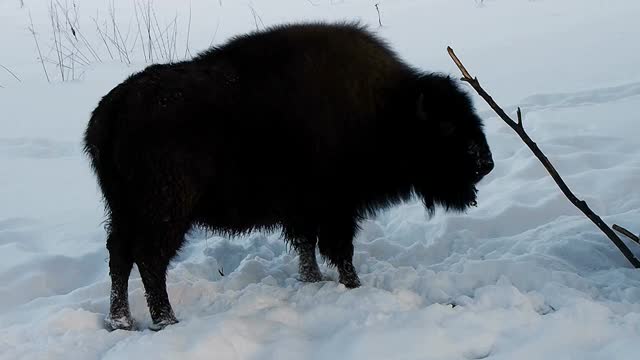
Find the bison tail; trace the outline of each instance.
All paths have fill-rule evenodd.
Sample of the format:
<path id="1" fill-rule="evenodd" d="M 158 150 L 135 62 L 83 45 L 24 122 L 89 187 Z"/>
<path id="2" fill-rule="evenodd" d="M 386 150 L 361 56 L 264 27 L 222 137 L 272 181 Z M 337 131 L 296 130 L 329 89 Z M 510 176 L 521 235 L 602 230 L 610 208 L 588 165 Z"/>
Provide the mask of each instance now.
<path id="1" fill-rule="evenodd" d="M 90 160 L 91 165 L 97 177 L 98 182 L 105 200 L 105 206 L 108 213 L 111 213 L 115 205 L 116 199 L 116 188 L 120 182 L 115 163 L 114 153 L 115 133 L 116 122 L 115 115 L 109 111 L 104 98 L 95 110 L 94 110 L 90 119 L 84 135 L 84 150 Z"/>

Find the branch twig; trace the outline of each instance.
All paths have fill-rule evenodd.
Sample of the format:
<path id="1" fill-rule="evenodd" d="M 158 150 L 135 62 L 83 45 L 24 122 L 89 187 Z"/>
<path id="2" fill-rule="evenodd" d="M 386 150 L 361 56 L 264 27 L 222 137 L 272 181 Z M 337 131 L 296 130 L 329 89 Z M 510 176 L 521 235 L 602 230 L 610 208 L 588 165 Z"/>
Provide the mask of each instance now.
<path id="1" fill-rule="evenodd" d="M 521 112 L 518 108 L 518 121 L 517 123 L 507 115 L 504 111 L 480 85 L 478 79 L 471 76 L 454 52 L 452 48 L 447 48 L 449 54 L 463 75 L 462 81 L 469 83 L 476 91 L 489 105 L 498 115 L 498 116 L 514 130 L 531 150 L 540 161 L 552 177 L 561 190 L 571 203 L 584 213 L 618 248 L 632 265 L 636 268 L 640 268 L 640 262 L 626 245 L 602 219 L 590 209 L 586 202 L 577 198 L 568 187 L 544 153 L 540 150 L 536 143 L 528 136 L 522 124 L 522 119 Z"/>
<path id="2" fill-rule="evenodd" d="M 379 3 L 376 3 L 375 6 L 378 16 L 379 23 L 379 27 L 382 27 L 383 26 L 381 20 L 381 14 L 379 8 Z"/>
<path id="3" fill-rule="evenodd" d="M 191 27 L 192 15 L 192 11 L 191 4 L 190 2 L 189 11 L 188 25 L 187 29 L 186 42 L 184 57 L 186 60 L 187 56 L 191 56 L 191 52 L 189 47 L 190 35 Z"/>
<path id="4" fill-rule="evenodd" d="M 46 78 L 48 83 L 50 83 L 50 79 L 45 66 L 43 57 L 40 49 L 32 19 L 31 13 L 29 10 L 29 14 L 30 26 L 28 29 L 31 34 L 32 34 L 37 50 L 42 67 Z"/>
<path id="5" fill-rule="evenodd" d="M 10 74 L 19 82 L 22 82 L 20 78 L 13 72 L 8 68 L 5 66 L 1 64 L 0 63 L 0 67 L 7 71 Z"/>
<path id="6" fill-rule="evenodd" d="M 640 237 L 635 235 L 628 230 L 616 224 L 615 224 L 611 227 L 615 230 L 626 236 L 637 243 L 640 244 Z"/>

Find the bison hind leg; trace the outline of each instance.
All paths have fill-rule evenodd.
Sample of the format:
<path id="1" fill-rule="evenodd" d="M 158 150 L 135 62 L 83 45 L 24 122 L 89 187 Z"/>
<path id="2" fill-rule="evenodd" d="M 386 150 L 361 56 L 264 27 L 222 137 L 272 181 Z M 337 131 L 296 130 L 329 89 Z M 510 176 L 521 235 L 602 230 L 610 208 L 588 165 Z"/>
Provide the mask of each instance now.
<path id="1" fill-rule="evenodd" d="M 352 261 L 354 252 L 353 239 L 357 230 L 357 224 L 354 218 L 346 216 L 341 218 L 336 218 L 321 225 L 319 233 L 318 244 L 321 255 L 327 259 L 329 263 L 337 268 L 339 275 L 339 282 L 349 288 L 358 288 L 361 284 L 360 280 Z"/>
<path id="2" fill-rule="evenodd" d="M 178 322 L 169 300 L 166 284 L 166 275 L 168 266 L 171 260 L 178 252 L 184 241 L 184 236 L 188 228 L 188 223 L 179 221 L 170 221 L 161 223 L 150 224 L 140 228 L 147 228 L 140 234 L 142 242 L 135 252 L 134 257 L 144 286 L 146 299 L 153 324 L 148 327 L 152 330 L 158 331 Z"/>
<path id="3" fill-rule="evenodd" d="M 136 237 L 133 252 L 133 257 L 140 273 L 150 314 L 153 322 L 149 329 L 157 331 L 178 322 L 171 305 L 167 291 L 166 277 L 169 264 L 181 248 L 185 240 L 185 235 L 193 224 L 196 205 L 202 194 L 195 177 L 191 176 L 192 166 L 181 161 L 173 161 L 171 157 L 160 158 L 157 154 L 151 153 L 148 158 L 152 160 L 160 159 L 156 163 L 146 162 L 137 169 L 131 184 L 132 188 L 137 190 L 131 201 L 131 208 L 135 209 L 131 220 L 136 228 Z M 175 156 L 182 156 L 178 151 Z"/>
<path id="4" fill-rule="evenodd" d="M 128 280 L 134 262 L 129 245 L 129 240 L 126 229 L 119 223 L 117 223 L 112 220 L 107 240 L 107 246 L 109 253 L 109 272 L 111 280 L 110 305 L 110 309 L 109 313 L 105 319 L 105 324 L 108 330 L 134 330 L 136 326 L 130 312 L 128 297 Z"/>

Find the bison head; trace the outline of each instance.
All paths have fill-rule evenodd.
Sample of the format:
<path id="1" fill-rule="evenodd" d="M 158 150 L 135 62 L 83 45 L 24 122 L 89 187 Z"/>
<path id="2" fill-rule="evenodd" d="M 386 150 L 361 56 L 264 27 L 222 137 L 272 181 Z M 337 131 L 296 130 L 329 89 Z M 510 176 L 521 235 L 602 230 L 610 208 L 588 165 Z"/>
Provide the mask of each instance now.
<path id="1" fill-rule="evenodd" d="M 494 162 L 484 133 L 481 119 L 476 115 L 470 99 L 467 94 L 460 90 L 449 77 L 430 76 L 423 81 L 416 105 L 416 113 L 424 134 L 424 141 L 420 141 L 423 159 L 428 159 L 428 164 L 422 174 L 417 191 L 423 198 L 426 205 L 431 211 L 435 205 L 441 205 L 448 209 L 463 210 L 470 206 L 476 206 L 476 184 L 494 168 Z"/>

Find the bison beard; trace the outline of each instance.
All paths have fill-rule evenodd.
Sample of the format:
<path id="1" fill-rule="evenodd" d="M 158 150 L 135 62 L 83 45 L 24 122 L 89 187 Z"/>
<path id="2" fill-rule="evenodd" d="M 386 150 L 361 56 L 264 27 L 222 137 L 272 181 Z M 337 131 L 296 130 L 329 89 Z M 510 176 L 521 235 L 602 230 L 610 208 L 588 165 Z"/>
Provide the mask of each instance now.
<path id="1" fill-rule="evenodd" d="M 339 271 L 340 282 L 351 288 L 361 284 L 352 263 L 353 243 L 360 219 L 417 194 L 431 213 L 436 205 L 460 211 L 476 202 L 476 183 L 494 167 L 479 117 L 475 115 L 470 100 L 448 77 L 421 72 L 405 64 L 381 41 L 357 24 L 301 24 L 282 26 L 236 38 L 189 61 L 149 67 L 125 80 L 102 99 L 93 113 L 85 133 L 85 145 L 104 197 L 109 224 L 107 242 L 112 290 L 108 326 L 113 329 L 131 329 L 134 325 L 127 299 L 128 278 L 134 262 L 140 271 L 155 330 L 177 322 L 167 296 L 165 278 L 168 264 L 183 244 L 185 233 L 196 224 L 224 234 L 237 235 L 256 230 L 282 229 L 283 237 L 300 253 L 300 276 L 305 282 L 322 280 L 315 256 L 315 249 Z"/>

